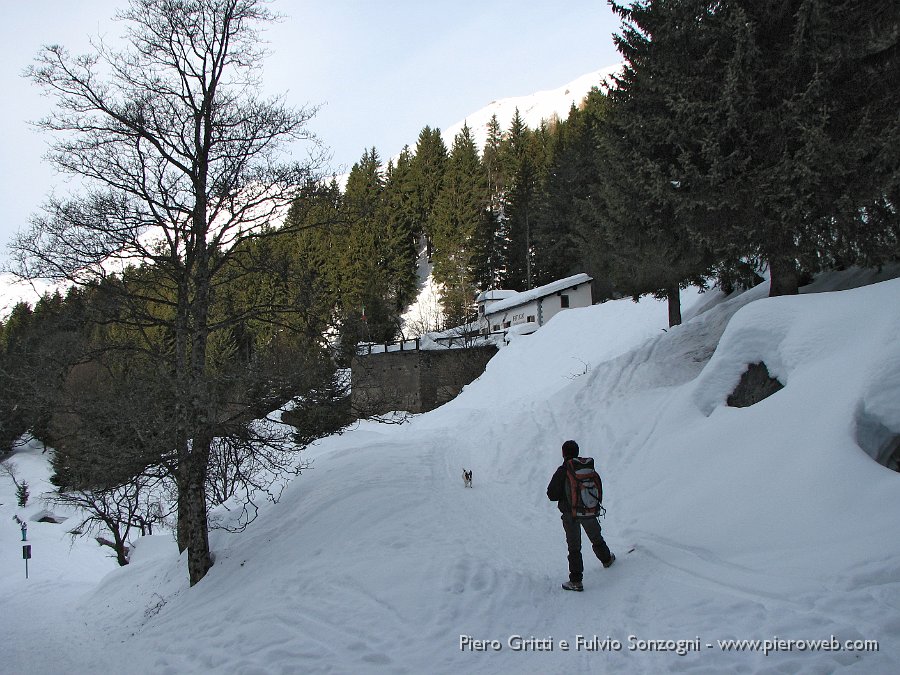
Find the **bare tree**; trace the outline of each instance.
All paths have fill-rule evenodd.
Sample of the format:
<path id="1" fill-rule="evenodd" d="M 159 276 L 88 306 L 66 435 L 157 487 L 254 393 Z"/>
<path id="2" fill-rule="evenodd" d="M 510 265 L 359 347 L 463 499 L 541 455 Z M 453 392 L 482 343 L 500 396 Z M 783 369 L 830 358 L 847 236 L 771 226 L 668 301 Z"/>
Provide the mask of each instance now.
<path id="1" fill-rule="evenodd" d="M 97 284 L 120 293 L 133 329 L 145 336 L 147 345 L 166 345 L 157 350 L 171 380 L 171 421 L 175 446 L 179 548 L 187 549 L 190 584 L 199 582 L 211 566 L 206 491 L 211 447 L 223 419 L 232 417 L 219 401 L 209 357 L 212 337 L 234 324 L 235 316 L 213 317 L 213 297 L 233 276 L 222 271 L 253 264 L 251 241 L 289 234 L 287 229 L 274 227 L 301 185 L 312 176 L 322 158 L 320 146 L 305 126 L 316 110 L 290 108 L 279 98 L 261 99 L 258 80 L 263 56 L 258 27 L 277 18 L 260 0 L 133 0 L 117 17 L 126 24 L 125 47 L 119 51 L 98 40 L 91 55 L 73 57 L 62 46 L 45 46 L 28 74 L 56 103 L 54 112 L 37 124 L 56 138 L 49 157 L 58 169 L 79 178 L 80 193 L 69 199 L 51 198 L 29 231 L 18 236 L 10 247 L 16 270 L 23 275 Z M 103 283 L 105 277 L 137 262 L 150 262 L 155 270 L 154 284 Z M 306 139 L 310 154 L 302 163 L 281 161 L 285 143 Z M 261 308 L 243 310 L 243 317 L 267 310 Z"/>
<path id="2" fill-rule="evenodd" d="M 18 506 L 22 507 L 26 506 L 30 495 L 27 481 L 23 480 L 19 480 L 14 462 L 2 462 L 0 465 L 0 476 L 7 476 L 11 479 L 15 486 Z"/>
<path id="3" fill-rule="evenodd" d="M 129 563 L 129 540 L 132 530 L 137 529 L 141 535 L 152 534 L 153 523 L 165 520 L 165 510 L 157 492 L 161 487 L 162 478 L 143 474 L 114 486 L 96 489 L 60 490 L 51 494 L 49 501 L 54 504 L 77 508 L 81 514 L 80 523 L 70 531 L 73 537 L 95 533 L 97 542 L 114 550 L 119 565 L 123 566 Z M 112 539 L 103 536 L 107 531 Z"/>

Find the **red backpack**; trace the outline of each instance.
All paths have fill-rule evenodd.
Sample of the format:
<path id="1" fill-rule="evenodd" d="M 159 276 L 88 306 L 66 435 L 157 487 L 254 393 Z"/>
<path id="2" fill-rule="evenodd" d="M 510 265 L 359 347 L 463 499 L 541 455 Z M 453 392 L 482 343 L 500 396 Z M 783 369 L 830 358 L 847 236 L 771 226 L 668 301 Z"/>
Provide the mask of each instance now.
<path id="1" fill-rule="evenodd" d="M 602 482 L 594 467 L 594 460 L 589 457 L 576 457 L 566 461 L 567 484 L 566 488 L 572 516 L 577 519 L 595 518 L 605 513 L 602 503 Z"/>

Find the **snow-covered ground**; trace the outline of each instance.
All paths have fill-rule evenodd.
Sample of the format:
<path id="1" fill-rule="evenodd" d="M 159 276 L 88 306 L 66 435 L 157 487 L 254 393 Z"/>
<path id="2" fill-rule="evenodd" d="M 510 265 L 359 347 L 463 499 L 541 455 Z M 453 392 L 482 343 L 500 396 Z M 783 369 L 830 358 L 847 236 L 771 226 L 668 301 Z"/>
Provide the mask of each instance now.
<path id="1" fill-rule="evenodd" d="M 42 504 L 16 509 L 12 482 L 0 477 L 0 595 L 3 599 L 0 671 L 12 673 L 464 673 L 661 672 L 900 673 L 900 475 L 877 464 L 858 444 L 859 420 L 900 435 L 900 279 L 839 292 L 864 280 L 853 272 L 818 281 L 815 294 L 769 299 L 764 285 L 735 297 L 685 292 L 685 324 L 667 331 L 664 303 L 626 300 L 561 313 L 532 336 L 516 338 L 491 361 L 484 375 L 453 401 L 404 425 L 361 424 L 344 435 L 325 439 L 306 452 L 314 462 L 243 534 L 212 534 L 216 564 L 201 583 L 189 589 L 185 564 L 169 535 L 138 540 L 132 565 L 119 569 L 95 543 L 81 539 L 71 546 L 62 525 L 33 522 Z M 619 560 L 605 571 L 585 547 L 585 593 L 565 593 L 566 550 L 557 510 L 543 493 L 568 437 L 597 460 L 605 486 L 604 534 Z M 761 359 L 786 387 L 753 407 L 738 409 L 723 404 L 747 365 Z M 31 446 L 12 455 L 35 496 L 46 487 L 46 454 Z M 15 514 L 28 518 L 33 557 L 26 581 Z M 727 648 L 726 640 L 760 640 L 756 647 Z M 462 468 L 474 470 L 474 489 L 463 488 Z M 877 640 L 877 651 L 858 650 L 866 640 Z"/>

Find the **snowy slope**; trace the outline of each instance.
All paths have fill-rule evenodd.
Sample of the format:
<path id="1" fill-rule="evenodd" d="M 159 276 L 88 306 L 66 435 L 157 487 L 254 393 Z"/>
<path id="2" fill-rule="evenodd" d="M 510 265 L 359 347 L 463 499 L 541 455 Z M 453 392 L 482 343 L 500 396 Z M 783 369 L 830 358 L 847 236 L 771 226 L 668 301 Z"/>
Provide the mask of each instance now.
<path id="1" fill-rule="evenodd" d="M 507 131 L 517 109 L 527 126 L 533 129 L 539 127 L 542 121 L 549 121 L 555 118 L 564 120 L 568 115 L 571 106 L 580 104 L 594 86 L 605 90 L 608 77 L 621 69 L 621 65 L 615 65 L 582 75 L 571 82 L 555 89 L 537 92 L 533 94 L 496 100 L 462 120 L 442 131 L 442 137 L 448 148 L 452 147 L 454 139 L 466 123 L 472 132 L 476 147 L 482 150 L 487 140 L 487 125 L 495 114 L 502 131 Z"/>
<path id="2" fill-rule="evenodd" d="M 685 325 L 665 331 L 667 313 L 663 303 L 620 301 L 561 313 L 534 335 L 517 339 L 491 361 L 484 375 L 452 402 L 403 426 L 362 423 L 348 434 L 324 440 L 307 452 L 315 463 L 243 534 L 214 533 L 215 566 L 197 588 L 187 588 L 185 566 L 167 537 L 139 541 L 132 566 L 111 571 L 86 595 L 84 577 L 60 565 L 25 582 L 7 560 L 0 576 L 3 597 L 15 597 L 18 622 L 5 628 L 0 660 L 8 672 L 52 673 L 94 664 L 94 672 L 250 673 L 667 672 L 898 672 L 900 658 L 900 475 L 876 464 L 855 441 L 861 410 L 900 435 L 900 302 L 900 279 L 845 291 L 769 299 L 763 286 L 727 300 L 716 293 L 686 298 Z M 565 546 L 557 512 L 543 494 L 565 439 L 576 438 L 604 474 L 607 542 L 620 559 L 607 571 L 586 552 L 585 593 L 572 595 L 558 588 L 566 576 Z M 723 404 L 747 363 L 763 359 L 787 387 L 752 408 L 730 409 Z M 878 640 L 879 652 L 816 649 L 783 641 L 825 639 L 829 648 L 834 642 Z M 718 640 L 769 639 L 777 651 L 726 651 Z M 460 647 L 461 636 L 498 641 L 500 650 L 474 651 Z M 45 649 L 30 653 L 21 646 L 40 624 Z M 685 640 L 652 645 L 688 648 L 687 654 L 645 650 L 652 640 Z M 535 637 L 529 645 L 553 650 L 514 650 L 511 636 Z M 8 520 L 10 487 L 0 481 L 1 514 Z M 594 650 L 575 649 L 577 635 L 598 638 Z M 46 543 L 46 556 L 84 555 L 81 543 L 68 554 Z M 48 591 L 60 598 L 60 611 L 47 619 Z M 474 469 L 474 490 L 462 488 L 461 468 Z M 106 559 L 86 576 L 95 580 L 112 566 Z M 4 537 L 10 547 L 19 533 L 8 523 Z M 110 654 L 124 654 L 119 670 L 110 669 Z M 842 287 L 839 277 L 818 289 Z"/>

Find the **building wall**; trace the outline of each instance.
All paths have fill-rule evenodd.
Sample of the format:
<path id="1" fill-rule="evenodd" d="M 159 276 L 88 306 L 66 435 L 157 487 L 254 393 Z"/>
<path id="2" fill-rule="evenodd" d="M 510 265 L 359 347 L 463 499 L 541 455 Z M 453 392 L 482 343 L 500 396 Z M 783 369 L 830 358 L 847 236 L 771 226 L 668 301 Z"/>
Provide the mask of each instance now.
<path id="1" fill-rule="evenodd" d="M 491 313 L 489 305 L 485 311 L 485 315 L 481 320 L 480 326 L 483 332 L 496 332 L 529 322 L 529 317 L 534 317 L 535 327 L 544 326 L 551 318 L 564 309 L 590 306 L 592 302 L 592 295 L 590 283 L 583 283 L 574 289 L 570 288 L 560 292 L 551 294 L 525 303 L 519 306 L 500 312 Z M 568 297 L 568 307 L 562 307 L 562 296 Z"/>
<path id="2" fill-rule="evenodd" d="M 534 322 L 536 326 L 541 325 L 540 310 L 540 300 L 536 299 L 517 307 L 498 313 L 490 314 L 490 308 L 488 307 L 481 327 L 487 327 L 488 331 L 482 332 L 494 332 L 501 331 L 520 324 L 527 323 L 529 317 L 534 317 Z"/>
<path id="3" fill-rule="evenodd" d="M 364 417 L 399 410 L 415 413 L 427 412 L 455 398 L 464 386 L 470 383 L 483 373 L 487 363 L 498 349 L 493 346 L 438 350 L 426 350 L 379 353 L 354 357 L 351 366 L 351 399 L 354 416 Z"/>
<path id="4" fill-rule="evenodd" d="M 568 296 L 569 300 L 569 308 L 573 308 L 586 307 L 592 305 L 592 294 L 590 284 L 581 284 L 574 290 L 570 289 L 543 298 L 540 325 L 546 324 L 551 318 L 564 309 L 561 305 L 561 296 Z"/>

